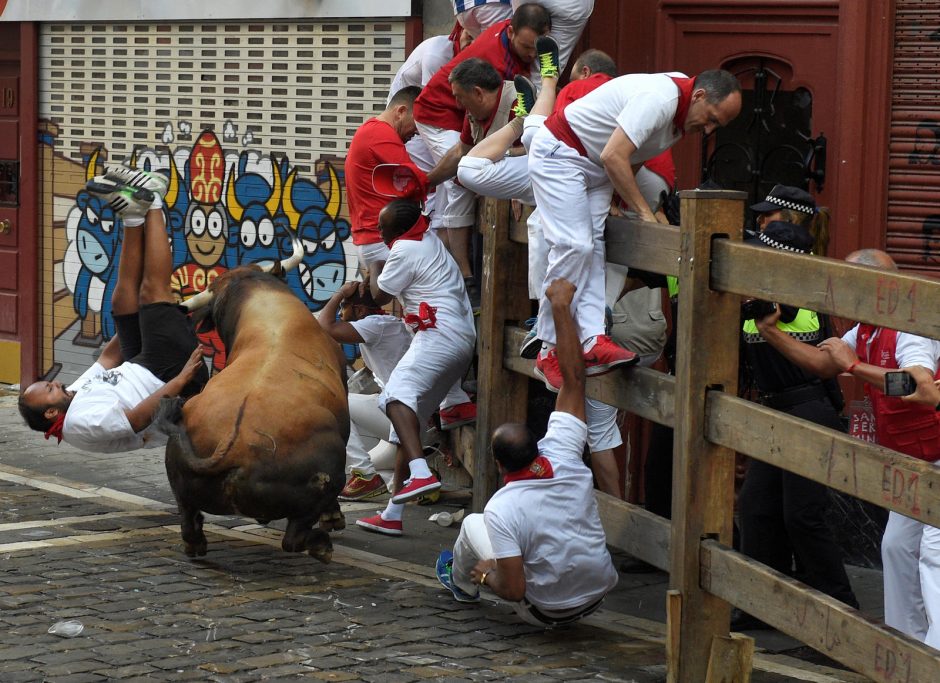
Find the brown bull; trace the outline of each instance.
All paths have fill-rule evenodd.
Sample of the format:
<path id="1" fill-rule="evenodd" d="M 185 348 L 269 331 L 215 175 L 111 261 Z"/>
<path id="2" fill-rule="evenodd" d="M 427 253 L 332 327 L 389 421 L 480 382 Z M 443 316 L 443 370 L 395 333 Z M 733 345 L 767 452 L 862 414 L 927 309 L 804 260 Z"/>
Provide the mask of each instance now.
<path id="1" fill-rule="evenodd" d="M 229 354 L 226 368 L 210 379 L 202 393 L 187 401 L 176 415 L 176 427 L 166 427 L 173 417 L 164 414 L 163 425 L 170 435 L 165 458 L 167 474 L 182 516 L 181 531 L 187 556 L 204 556 L 208 545 L 202 529 L 202 511 L 218 514 L 240 514 L 264 522 L 285 517 L 289 520 L 281 545 L 286 552 L 307 552 L 323 562 L 331 561 L 332 547 L 327 531 L 345 526 L 336 498 L 344 483 L 345 452 L 349 429 L 343 353 L 284 282 L 252 266 L 226 272 L 211 284 L 211 318 Z M 320 529 L 312 528 L 319 519 Z"/>

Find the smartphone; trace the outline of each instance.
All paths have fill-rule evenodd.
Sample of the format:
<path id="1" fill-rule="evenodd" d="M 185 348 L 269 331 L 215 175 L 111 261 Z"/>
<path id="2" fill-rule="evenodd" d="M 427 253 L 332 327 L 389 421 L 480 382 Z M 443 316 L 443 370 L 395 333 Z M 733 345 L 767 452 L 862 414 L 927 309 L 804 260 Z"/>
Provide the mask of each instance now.
<path id="1" fill-rule="evenodd" d="M 904 371 L 896 371 L 885 373 L 885 388 L 884 393 L 888 396 L 906 396 L 912 394 L 916 391 L 916 382 L 912 375 Z"/>

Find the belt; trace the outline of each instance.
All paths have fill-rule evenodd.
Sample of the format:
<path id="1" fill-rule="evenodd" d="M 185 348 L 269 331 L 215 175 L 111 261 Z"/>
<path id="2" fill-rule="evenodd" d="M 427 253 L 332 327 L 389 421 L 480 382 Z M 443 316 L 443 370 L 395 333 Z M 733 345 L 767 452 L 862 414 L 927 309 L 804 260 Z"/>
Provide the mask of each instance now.
<path id="1" fill-rule="evenodd" d="M 571 623 L 580 619 L 592 613 L 598 609 L 604 600 L 604 595 L 596 601 L 587 605 L 576 612 L 562 617 L 555 617 L 547 615 L 542 612 L 534 605 L 527 600 L 524 601 L 525 606 L 531 615 L 541 622 L 549 626 L 556 626 Z"/>
<path id="2" fill-rule="evenodd" d="M 825 388 L 820 383 L 814 383 L 799 386 L 779 392 L 774 392 L 761 395 L 760 402 L 765 406 L 779 410 L 785 409 L 793 406 L 821 399 L 828 399 L 829 395 Z"/>

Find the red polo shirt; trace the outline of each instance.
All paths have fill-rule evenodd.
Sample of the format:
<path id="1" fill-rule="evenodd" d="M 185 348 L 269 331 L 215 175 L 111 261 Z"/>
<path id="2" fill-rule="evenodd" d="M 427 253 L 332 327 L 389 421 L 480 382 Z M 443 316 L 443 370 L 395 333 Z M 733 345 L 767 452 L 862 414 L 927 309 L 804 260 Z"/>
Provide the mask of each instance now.
<path id="1" fill-rule="evenodd" d="M 380 164 L 399 164 L 407 166 L 420 178 L 426 179 L 426 174 L 416 167 L 407 152 L 404 144 L 392 126 L 377 118 L 372 118 L 361 125 L 350 142 L 345 162 L 345 177 L 353 243 L 357 245 L 372 244 L 382 241 L 377 228 L 379 211 L 394 199 L 378 194 L 373 187 L 372 178 L 373 170 Z"/>
<path id="2" fill-rule="evenodd" d="M 438 71 L 422 90 L 414 105 L 414 115 L 415 121 L 445 129 L 457 131 L 462 130 L 465 111 L 454 99 L 449 81 L 450 74 L 456 65 L 467 59 L 475 57 L 483 59 L 493 65 L 503 80 L 512 81 L 515 75 L 529 75 L 531 66 L 522 62 L 511 50 L 507 29 L 511 20 L 507 19 L 494 25 L 475 39 L 472 43 Z"/>

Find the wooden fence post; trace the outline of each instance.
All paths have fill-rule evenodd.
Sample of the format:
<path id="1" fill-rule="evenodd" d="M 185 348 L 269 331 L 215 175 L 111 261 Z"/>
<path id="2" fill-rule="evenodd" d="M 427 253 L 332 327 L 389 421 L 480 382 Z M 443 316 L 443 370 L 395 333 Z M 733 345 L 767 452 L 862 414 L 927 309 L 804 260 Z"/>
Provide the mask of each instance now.
<path id="1" fill-rule="evenodd" d="M 482 290 L 478 340 L 478 409 L 473 467 L 473 511 L 480 512 L 498 486 L 496 465 L 489 453 L 489 440 L 493 430 L 504 422 L 526 422 L 528 378 L 503 367 L 504 327 L 507 321 L 521 321 L 529 317 L 531 306 L 527 293 L 527 246 L 510 241 L 510 202 L 487 199 L 482 203 L 483 263 Z"/>
<path id="2" fill-rule="evenodd" d="M 682 220 L 680 238 L 678 341 L 677 357 L 670 587 L 681 595 L 681 618 L 676 641 L 678 652 L 668 653 L 674 666 L 668 673 L 669 683 L 700 683 L 705 680 L 714 636 L 727 636 L 730 605 L 701 589 L 700 541 L 709 536 L 731 545 L 733 496 L 734 452 L 705 440 L 705 398 L 710 388 L 736 394 L 740 329 L 740 296 L 711 291 L 709 284 L 711 245 L 715 234 L 741 239 L 745 193 L 725 191 L 692 191 L 680 192 Z"/>

